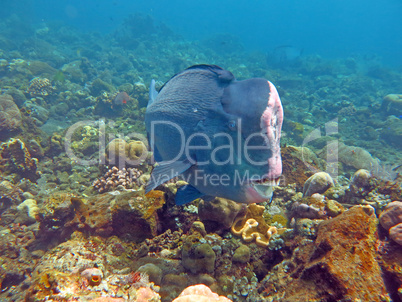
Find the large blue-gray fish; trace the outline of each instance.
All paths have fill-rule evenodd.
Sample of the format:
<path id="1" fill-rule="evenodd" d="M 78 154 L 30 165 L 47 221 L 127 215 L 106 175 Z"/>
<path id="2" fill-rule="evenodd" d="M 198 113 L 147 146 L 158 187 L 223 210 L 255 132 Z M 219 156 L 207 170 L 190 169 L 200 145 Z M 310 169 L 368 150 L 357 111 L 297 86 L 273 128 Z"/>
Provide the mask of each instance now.
<path id="1" fill-rule="evenodd" d="M 283 108 L 275 86 L 265 79 L 255 78 L 237 81 L 231 72 L 214 65 L 195 65 L 177 74 L 164 84 L 158 94 L 155 89 L 155 80 L 151 82 L 149 103 L 146 110 L 145 119 L 149 142 L 157 162 L 146 187 L 146 193 L 179 174 L 188 182 L 188 185 L 181 187 L 176 194 L 176 204 L 183 204 L 201 197 L 214 196 L 221 197 L 244 203 L 264 202 L 272 198 L 272 186 L 277 184 L 282 171 L 282 164 L 280 150 L 280 140 L 283 117 Z"/>

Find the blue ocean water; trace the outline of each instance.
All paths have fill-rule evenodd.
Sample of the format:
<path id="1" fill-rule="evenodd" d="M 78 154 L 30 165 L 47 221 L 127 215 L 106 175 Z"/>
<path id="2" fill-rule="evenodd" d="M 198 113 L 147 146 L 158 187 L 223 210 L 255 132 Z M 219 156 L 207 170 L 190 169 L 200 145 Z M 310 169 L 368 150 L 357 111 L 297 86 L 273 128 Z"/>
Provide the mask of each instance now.
<path id="1" fill-rule="evenodd" d="M 126 1 L 122 0 L 106 1 L 59 1 L 42 0 L 38 1 L 26 1 L 31 10 L 24 8 L 33 22 L 49 22 L 58 21 L 68 25 L 72 25 L 84 31 L 109 32 L 117 27 L 130 13 L 141 12 L 153 16 L 156 21 L 165 23 L 176 32 L 191 40 L 199 40 L 216 33 L 228 33 L 237 37 L 248 50 L 268 51 L 283 45 L 290 45 L 304 50 L 305 54 L 318 54 L 324 57 L 344 57 L 355 54 L 379 55 L 385 62 L 394 65 L 399 65 L 402 60 L 402 21 L 400 17 L 402 10 L 402 3 L 397 0 L 378 1 L 370 0 L 358 0 L 300 1 L 286 0 L 280 1 L 270 0 L 238 1 L 222 0 L 188 1 L 174 0 Z M 18 2 L 17 7 L 23 2 Z"/>

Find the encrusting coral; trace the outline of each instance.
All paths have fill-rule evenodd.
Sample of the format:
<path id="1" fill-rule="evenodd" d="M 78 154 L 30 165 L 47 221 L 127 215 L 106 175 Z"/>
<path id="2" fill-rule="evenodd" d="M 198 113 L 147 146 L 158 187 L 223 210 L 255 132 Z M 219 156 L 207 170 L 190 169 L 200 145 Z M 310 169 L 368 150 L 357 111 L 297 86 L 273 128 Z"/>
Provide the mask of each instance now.
<path id="1" fill-rule="evenodd" d="M 0 131 L 4 130 L 11 131 L 18 129 L 21 125 L 22 123 L 22 119 L 20 111 L 10 95 L 1 95 L 0 98 Z"/>
<path id="2" fill-rule="evenodd" d="M 31 96 L 47 96 L 52 94 L 55 89 L 52 85 L 49 79 L 46 78 L 36 77 L 30 81 L 30 84 L 27 91 Z"/>
<path id="3" fill-rule="evenodd" d="M 334 182 L 332 178 L 328 173 L 324 172 L 317 172 L 307 179 L 307 180 L 304 185 L 303 190 L 303 196 L 310 196 L 314 194 L 315 193 L 319 193 L 321 194 L 325 192 L 329 188 L 334 186 Z"/>
<path id="4" fill-rule="evenodd" d="M 279 233 L 282 233 L 287 229 L 283 228 L 279 228 L 279 229 L 275 226 L 268 226 L 263 217 L 263 213 L 265 208 L 266 207 L 254 204 L 250 204 L 247 209 L 246 217 L 240 217 L 236 219 L 231 228 L 232 233 L 237 236 L 241 236 L 245 242 L 250 242 L 255 239 L 257 245 L 264 247 L 268 247 L 270 243 L 272 236 Z"/>
<path id="5" fill-rule="evenodd" d="M 37 166 L 38 160 L 31 157 L 30 153 L 22 140 L 18 139 L 11 138 L 10 140 L 0 145 L 0 163 L 2 167 L 0 170 L 4 170 L 8 173 L 16 173 L 19 178 L 26 178 L 32 181 L 36 181 L 40 176 L 37 170 Z"/>

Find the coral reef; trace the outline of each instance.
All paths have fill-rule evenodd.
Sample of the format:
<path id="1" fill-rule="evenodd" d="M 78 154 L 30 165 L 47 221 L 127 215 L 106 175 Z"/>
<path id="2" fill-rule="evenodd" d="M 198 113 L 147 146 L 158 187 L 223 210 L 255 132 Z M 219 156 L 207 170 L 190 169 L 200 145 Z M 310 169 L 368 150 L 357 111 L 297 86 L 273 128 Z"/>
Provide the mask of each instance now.
<path id="1" fill-rule="evenodd" d="M 301 189 L 308 178 L 316 172 L 322 171 L 322 165 L 314 152 L 309 149 L 305 147 L 300 148 L 292 146 L 288 146 L 281 149 L 281 153 L 283 161 L 283 175 L 282 177 L 285 183 L 285 184 L 289 184 L 296 183 L 297 188 Z"/>
<path id="2" fill-rule="evenodd" d="M 128 18 L 110 34 L 83 32 L 60 24 L 30 24 L 17 13 L 7 16 L 7 4 L 0 25 L 0 91 L 0 301 L 7 301 L 201 301 L 399 301 L 402 297 L 402 224 L 399 216 L 402 191 L 402 118 L 401 95 L 388 93 L 402 91 L 401 73 L 382 65 L 378 58 L 358 55 L 330 60 L 320 56 L 305 54 L 288 66 L 275 66 L 265 54 L 247 52 L 233 36 L 217 35 L 198 41 L 187 41 L 150 16 L 135 14 Z M 145 196 L 143 185 L 149 177 L 151 155 L 145 137 L 144 115 L 149 97 L 148 83 L 155 78 L 157 90 L 178 71 L 200 62 L 217 62 L 231 71 L 240 80 L 253 77 L 267 78 L 277 85 L 285 110 L 282 141 L 283 174 L 280 186 L 275 187 L 272 202 L 248 206 L 220 198 L 202 199 L 185 206 L 175 205 L 174 196 L 185 181 L 175 178 Z M 126 102 L 115 98 L 119 92 L 127 93 Z M 83 165 L 79 159 L 86 159 L 94 165 Z"/>
<path id="3" fill-rule="evenodd" d="M 334 182 L 332 178 L 328 173 L 324 172 L 317 172 L 306 180 L 306 181 L 303 188 L 303 196 L 310 196 L 314 194 L 315 193 L 319 193 L 321 194 L 325 192 L 329 188 L 334 186 Z"/>
<path id="4" fill-rule="evenodd" d="M 244 216 L 246 211 L 246 205 L 237 203 L 233 201 L 222 198 L 217 197 L 211 201 L 207 201 L 201 200 L 198 206 L 198 210 L 199 218 L 203 221 L 212 221 L 221 224 L 226 228 L 230 228 L 233 224 L 237 216 Z"/>
<path id="5" fill-rule="evenodd" d="M 138 188 L 139 186 L 143 185 L 140 180 L 140 176 L 142 175 L 142 171 L 135 168 L 122 168 L 121 170 L 115 166 L 111 168 L 105 173 L 103 177 L 101 177 L 93 182 L 93 187 L 100 193 L 109 192 L 107 191 L 112 191 L 120 187 L 125 190 Z"/>
<path id="6" fill-rule="evenodd" d="M 11 138 L 7 142 L 0 144 L 0 160 L 1 166 L 0 170 L 6 173 L 13 173 L 20 179 L 24 178 L 28 179 L 32 181 L 36 181 L 40 176 L 37 170 L 38 159 L 31 157 L 30 153 L 22 140 L 18 139 Z"/>
<path id="7" fill-rule="evenodd" d="M 401 115 L 402 113 L 402 94 L 389 94 L 384 97 L 382 101 L 381 107 L 380 109 L 385 113 L 389 115 L 390 114 L 397 116 Z"/>
<path id="8" fill-rule="evenodd" d="M 207 273 L 213 273 L 215 269 L 215 263 L 216 255 L 211 246 L 201 238 L 197 235 L 189 235 L 185 240 L 183 244 L 182 251 L 182 263 L 183 267 L 190 271 L 190 272 L 194 274 L 206 272 Z"/>
<path id="9" fill-rule="evenodd" d="M 20 111 L 10 95 L 0 95 L 0 132 L 3 131 L 13 131 L 19 128 L 22 124 L 22 119 Z"/>
<path id="10" fill-rule="evenodd" d="M 272 241 L 273 237 L 279 233 L 282 234 L 287 229 L 283 228 L 279 228 L 279 229 L 275 226 L 268 226 L 263 217 L 263 213 L 265 208 L 266 207 L 253 204 L 247 206 L 247 211 L 244 217 L 240 217 L 235 220 L 231 228 L 232 233 L 237 236 L 241 236 L 245 242 L 250 242 L 255 240 L 256 244 L 262 247 L 272 247 L 276 245 Z M 282 240 L 276 238 L 274 240 Z"/>
<path id="11" fill-rule="evenodd" d="M 89 232 L 95 235 L 109 236 L 113 234 L 129 236 L 133 241 L 141 241 L 157 234 L 158 222 L 157 210 L 162 207 L 165 201 L 163 192 L 157 191 L 152 191 L 145 197 L 141 192 L 133 191 L 114 194 L 105 193 L 101 195 L 91 197 L 86 200 L 76 197 L 71 194 L 57 193 L 47 198 L 41 206 L 39 213 L 41 222 L 40 227 L 43 234 L 49 233 L 58 233 L 62 232 L 66 234 L 70 233 L 77 229 Z"/>
<path id="12" fill-rule="evenodd" d="M 55 88 L 56 87 L 53 87 L 50 80 L 46 78 L 36 77 L 30 81 L 30 82 L 29 86 L 27 90 L 30 96 L 34 97 L 38 96 L 42 97 L 46 97 L 50 95 L 54 92 Z"/>
<path id="13" fill-rule="evenodd" d="M 194 285 L 186 288 L 183 291 L 179 296 L 179 297 L 173 300 L 172 302 L 209 302 L 213 301 L 220 302 L 229 302 L 233 301 L 223 296 L 220 296 L 212 291 L 209 287 L 203 284 L 197 284 L 199 285 Z"/>
<path id="14" fill-rule="evenodd" d="M 275 270 L 277 274 L 270 273 L 261 281 L 260 288 L 263 297 L 290 301 L 295 299 L 301 301 L 336 299 L 334 301 L 360 299 L 378 301 L 391 300 L 382 281 L 382 271 L 376 260 L 375 250 L 377 221 L 372 206 L 355 206 L 337 217 L 318 224 L 317 239 L 313 241 L 307 241 L 301 242 L 298 248 L 294 249 L 291 259 L 278 265 Z"/>

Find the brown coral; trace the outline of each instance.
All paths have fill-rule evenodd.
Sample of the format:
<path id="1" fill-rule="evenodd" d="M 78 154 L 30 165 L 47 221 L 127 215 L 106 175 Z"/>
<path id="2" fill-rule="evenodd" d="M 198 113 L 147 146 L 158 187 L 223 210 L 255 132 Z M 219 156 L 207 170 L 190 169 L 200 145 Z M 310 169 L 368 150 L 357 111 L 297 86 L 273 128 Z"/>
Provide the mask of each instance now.
<path id="1" fill-rule="evenodd" d="M 124 139 L 116 138 L 109 143 L 106 147 L 105 154 L 106 161 L 110 164 L 115 164 L 124 167 L 125 165 L 134 166 L 138 166 L 144 163 L 148 157 L 149 154 L 146 145 L 142 141 L 138 141 L 132 140 L 127 143 Z"/>
<path id="2" fill-rule="evenodd" d="M 21 126 L 22 120 L 21 114 L 20 111 L 10 95 L 1 95 L 0 98 L 0 131 L 6 130 L 7 131 L 12 131 L 17 129 Z"/>
<path id="3" fill-rule="evenodd" d="M 37 170 L 37 164 L 38 160 L 36 158 L 32 158 L 27 148 L 22 140 L 18 139 L 11 138 L 9 141 L 0 145 L 0 162 L 2 166 L 6 173 L 16 173 L 20 179 L 26 178 L 32 181 L 36 181 L 40 176 Z"/>
<path id="4" fill-rule="evenodd" d="M 36 77 L 30 81 L 30 84 L 27 92 L 32 96 L 42 96 L 42 97 L 50 95 L 54 92 L 55 88 L 56 87 L 53 87 L 49 79 L 46 78 Z"/>
<path id="5" fill-rule="evenodd" d="M 259 205 L 254 204 L 250 204 L 247 208 L 247 212 L 245 217 L 240 217 L 236 219 L 231 228 L 232 233 L 237 236 L 241 236 L 245 242 L 250 242 L 255 239 L 257 245 L 264 247 L 269 246 L 270 238 L 275 234 L 284 232 L 286 230 L 283 228 L 278 229 L 274 226 L 268 226 L 263 217 L 264 207 Z"/>

